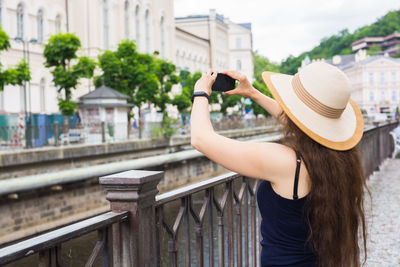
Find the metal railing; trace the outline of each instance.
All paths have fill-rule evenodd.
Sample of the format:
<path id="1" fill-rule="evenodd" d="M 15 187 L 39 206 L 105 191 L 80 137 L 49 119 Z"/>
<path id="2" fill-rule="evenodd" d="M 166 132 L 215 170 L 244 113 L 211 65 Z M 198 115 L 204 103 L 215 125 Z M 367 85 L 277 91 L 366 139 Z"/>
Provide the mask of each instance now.
<path id="1" fill-rule="evenodd" d="M 157 266 L 225 266 L 226 262 L 230 266 L 246 266 L 256 266 L 259 253 L 257 243 L 258 237 L 257 225 L 258 211 L 256 207 L 256 191 L 258 180 L 240 176 L 235 173 L 229 173 L 211 179 L 162 194 L 156 197 L 156 241 L 156 258 Z M 163 211 L 165 206 L 174 201 L 180 201 L 179 210 L 171 224 L 167 219 Z M 178 233 L 183 230 L 184 242 L 179 247 Z M 195 241 L 195 258 L 192 254 L 191 242 L 192 236 Z M 167 246 L 162 237 L 164 231 L 167 235 Z M 179 249 L 184 252 L 181 259 L 178 259 Z M 204 241 L 206 237 L 208 249 L 204 249 Z M 203 193 L 201 197 L 194 198 L 194 194 Z M 162 255 L 162 251 L 168 251 L 169 256 Z M 214 251 L 217 246 L 218 250 Z"/>
<path id="2" fill-rule="evenodd" d="M 63 125 L 56 122 L 52 124 L 28 125 L 22 123 L 19 125 L 5 125 L 0 126 L 0 150 L 13 150 L 27 148 L 34 148 L 46 146 L 54 146 L 76 144 L 93 144 L 110 143 L 120 141 L 135 140 L 149 138 L 159 138 L 157 134 L 161 124 L 160 122 L 148 122 L 144 123 L 141 135 L 137 126 L 128 127 L 128 123 L 121 123 L 93 122 L 84 124 L 80 123 L 70 123 L 68 131 L 64 134 Z M 272 118 L 245 119 L 237 117 L 225 118 L 212 121 L 213 126 L 216 131 L 220 131 L 232 129 L 241 129 L 273 126 L 275 123 Z M 183 123 L 182 121 L 172 126 L 176 129 L 176 135 L 186 135 L 190 134 L 190 126 L 189 122 Z"/>
<path id="3" fill-rule="evenodd" d="M 157 187 L 163 176 L 163 172 L 133 170 L 100 177 L 99 182 L 105 187 L 106 197 L 110 202 L 111 212 L 38 236 L 4 248 L 0 250 L 0 265 L 17 260 L 33 253 L 39 252 L 40 260 L 48 265 L 57 261 L 61 243 L 90 231 L 99 231 L 99 240 L 87 262 L 88 267 L 99 255 L 102 250 L 103 266 L 200 266 L 259 266 L 259 247 L 260 235 L 258 229 L 260 221 L 258 209 L 256 207 L 256 189 L 259 181 L 232 172 L 174 190 L 157 196 Z M 379 168 L 380 163 L 392 153 L 394 145 L 389 133 L 399 122 L 394 122 L 366 130 L 360 144 L 363 165 L 367 176 Z M 111 256 L 104 250 L 107 245 L 106 232 L 111 230 L 112 240 Z M 112 256 L 112 264 L 107 260 Z"/>
<path id="4" fill-rule="evenodd" d="M 38 253 L 39 255 L 39 266 L 68 266 L 63 262 L 61 255 L 62 243 L 94 231 L 98 231 L 98 240 L 89 257 L 86 262 L 85 267 L 93 266 L 97 258 L 101 257 L 102 266 L 110 266 L 109 245 L 108 236 L 111 231 L 111 228 L 115 228 L 127 219 L 127 211 L 118 212 L 110 211 L 110 212 L 90 218 L 80 222 L 55 230 L 1 249 L 0 250 L 0 266 L 10 263 L 22 258 Z M 117 243 L 113 241 L 113 250 L 117 250 Z"/>

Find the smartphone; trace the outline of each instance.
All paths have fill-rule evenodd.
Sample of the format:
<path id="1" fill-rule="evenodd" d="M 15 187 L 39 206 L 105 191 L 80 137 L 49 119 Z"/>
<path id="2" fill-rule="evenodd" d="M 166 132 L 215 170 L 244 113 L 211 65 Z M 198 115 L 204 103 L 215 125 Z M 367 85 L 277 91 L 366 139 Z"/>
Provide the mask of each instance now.
<path id="1" fill-rule="evenodd" d="M 219 73 L 218 72 L 217 77 L 213 85 L 212 86 L 212 91 L 223 92 L 231 90 L 235 88 L 235 83 L 236 83 L 235 79 L 234 79 L 229 76 L 224 74 Z"/>

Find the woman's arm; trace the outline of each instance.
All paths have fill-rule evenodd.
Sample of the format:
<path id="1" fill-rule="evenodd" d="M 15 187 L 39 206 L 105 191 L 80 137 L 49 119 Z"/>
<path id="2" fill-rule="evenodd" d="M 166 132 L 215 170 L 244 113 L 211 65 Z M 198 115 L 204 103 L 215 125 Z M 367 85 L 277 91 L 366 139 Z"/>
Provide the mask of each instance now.
<path id="1" fill-rule="evenodd" d="M 237 71 L 225 71 L 221 73 L 223 73 L 239 81 L 239 85 L 234 89 L 223 93 L 225 95 L 239 95 L 250 98 L 258 104 L 276 119 L 279 120 L 279 115 L 281 114 L 282 110 L 278 103 L 273 99 L 265 95 L 251 85 L 246 76 L 241 73 Z"/>
<path id="2" fill-rule="evenodd" d="M 279 120 L 279 117 L 282 111 L 282 110 L 278 103 L 273 99 L 265 95 L 258 90 L 253 87 L 252 87 L 254 91 L 253 92 L 249 97 L 258 104 L 269 113 L 273 117 L 277 120 Z"/>
<path id="3" fill-rule="evenodd" d="M 228 138 L 218 134 L 214 130 L 210 121 L 208 101 L 205 97 L 200 96 L 194 98 L 192 109 L 190 122 L 191 128 L 191 145 L 210 159 L 215 162 L 230 170 L 252 178 L 260 178 L 274 182 L 282 177 L 282 170 L 287 170 L 288 162 L 295 162 L 295 154 L 289 148 L 277 143 L 253 143 L 240 141 Z M 211 92 L 211 85 L 215 80 L 216 74 L 211 75 L 210 70 L 209 73 L 205 74 L 197 81 L 194 91 L 203 91 L 210 95 Z M 293 169 L 288 171 L 294 172 Z"/>

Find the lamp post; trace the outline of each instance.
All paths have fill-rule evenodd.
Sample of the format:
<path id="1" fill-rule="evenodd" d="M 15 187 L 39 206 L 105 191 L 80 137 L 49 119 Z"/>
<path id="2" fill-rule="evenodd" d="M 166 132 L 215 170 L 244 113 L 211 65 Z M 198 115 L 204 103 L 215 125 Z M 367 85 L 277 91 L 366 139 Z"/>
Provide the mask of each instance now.
<path id="1" fill-rule="evenodd" d="M 26 81 L 24 81 L 24 97 L 25 115 L 26 121 L 25 126 L 26 148 L 32 148 L 31 123 L 31 114 L 29 110 L 28 112 L 27 98 Z M 16 37 L 14 40 L 17 42 L 21 42 L 23 45 L 23 57 L 27 62 L 30 70 L 30 60 L 29 43 L 33 44 L 37 43 L 37 40 L 33 38 L 28 41 L 23 40 L 22 37 Z M 31 108 L 31 101 L 30 92 L 31 94 L 30 85 L 30 80 L 28 83 L 29 101 L 29 105 Z"/>

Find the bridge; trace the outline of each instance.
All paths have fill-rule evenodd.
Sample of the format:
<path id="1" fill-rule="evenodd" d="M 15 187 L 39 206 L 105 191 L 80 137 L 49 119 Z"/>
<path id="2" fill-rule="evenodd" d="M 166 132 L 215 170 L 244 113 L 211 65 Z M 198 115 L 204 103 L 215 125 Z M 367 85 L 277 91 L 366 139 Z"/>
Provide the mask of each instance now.
<path id="1" fill-rule="evenodd" d="M 158 171 L 129 170 L 101 176 L 98 181 L 106 189 L 106 198 L 110 203 L 109 211 L 104 213 L 58 229 L 5 247 L 0 250 L 0 265 L 17 262 L 36 255 L 38 266 L 192 266 L 259 266 L 259 227 L 260 219 L 256 205 L 255 194 L 258 180 L 231 172 L 158 195 L 157 187 L 165 173 Z M 368 266 L 395 266 L 399 263 L 398 248 L 398 209 L 400 202 L 398 191 L 400 185 L 399 174 L 396 168 L 399 164 L 399 160 L 385 160 L 392 155 L 394 143 L 389 133 L 399 122 L 392 122 L 365 130 L 364 136 L 360 144 L 364 169 L 367 176 L 372 175 L 369 183 L 372 193 L 372 213 L 367 214 L 371 226 L 369 248 L 370 261 Z M 64 244 L 71 240 L 93 232 L 97 233 L 97 240 L 84 263 L 80 265 L 74 264 L 72 259 L 65 257 Z M 383 162 L 382 172 L 376 173 Z"/>

